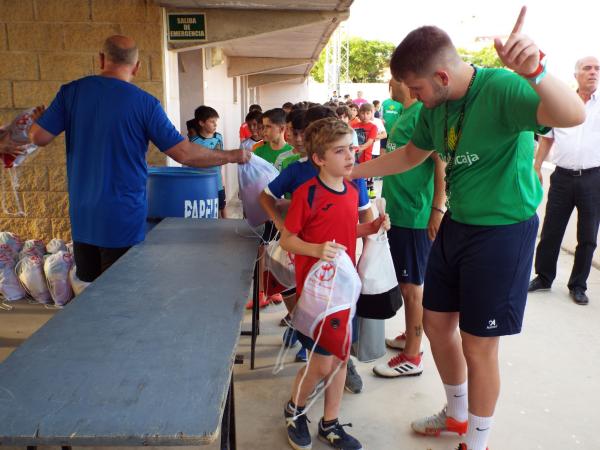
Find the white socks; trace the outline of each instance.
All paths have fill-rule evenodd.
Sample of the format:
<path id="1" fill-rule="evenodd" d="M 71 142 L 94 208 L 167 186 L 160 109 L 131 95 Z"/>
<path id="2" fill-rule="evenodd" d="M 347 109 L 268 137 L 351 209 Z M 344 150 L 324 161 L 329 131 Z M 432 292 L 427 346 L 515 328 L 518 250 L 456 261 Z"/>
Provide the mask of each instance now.
<path id="1" fill-rule="evenodd" d="M 493 421 L 493 417 L 480 417 L 469 413 L 468 416 L 468 431 L 466 437 L 467 450 L 487 450 L 487 444 L 491 428 Z"/>
<path id="2" fill-rule="evenodd" d="M 468 410 L 467 381 L 459 385 L 448 385 L 444 384 L 447 400 L 447 415 L 460 422 L 465 422 L 468 418 Z"/>

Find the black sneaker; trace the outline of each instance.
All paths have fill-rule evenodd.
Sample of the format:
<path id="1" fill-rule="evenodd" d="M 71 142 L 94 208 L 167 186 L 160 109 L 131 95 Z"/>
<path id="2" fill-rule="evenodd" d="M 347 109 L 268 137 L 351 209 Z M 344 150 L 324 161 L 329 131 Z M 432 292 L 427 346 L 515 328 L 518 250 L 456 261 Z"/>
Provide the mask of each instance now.
<path id="1" fill-rule="evenodd" d="M 537 276 L 532 280 L 530 282 L 528 288 L 528 292 L 545 291 L 550 290 L 551 286 L 552 285 L 544 281 L 538 276 Z"/>
<path id="2" fill-rule="evenodd" d="M 346 433 L 343 427 L 348 426 L 352 427 L 352 424 L 340 424 L 336 419 L 336 423 L 326 428 L 323 427 L 323 419 L 319 420 L 318 435 L 319 439 L 326 443 L 332 448 L 340 450 L 362 450 L 362 445 L 357 439 Z"/>
<path id="3" fill-rule="evenodd" d="M 576 288 L 577 289 L 571 289 L 569 292 L 571 297 L 576 304 L 581 305 L 586 305 L 590 302 L 584 290 Z"/>
<path id="4" fill-rule="evenodd" d="M 291 447 L 296 450 L 307 450 L 312 448 L 312 442 L 310 432 L 308 428 L 308 423 L 309 421 L 305 414 L 303 414 L 294 419 L 296 412 L 288 401 L 284 409 L 284 414 L 288 437 L 288 441 Z"/>
<path id="5" fill-rule="evenodd" d="M 357 394 L 361 392 L 363 387 L 363 382 L 360 376 L 357 371 L 355 366 L 351 359 L 349 359 L 347 365 L 347 374 L 345 382 L 345 390 L 352 393 Z"/>

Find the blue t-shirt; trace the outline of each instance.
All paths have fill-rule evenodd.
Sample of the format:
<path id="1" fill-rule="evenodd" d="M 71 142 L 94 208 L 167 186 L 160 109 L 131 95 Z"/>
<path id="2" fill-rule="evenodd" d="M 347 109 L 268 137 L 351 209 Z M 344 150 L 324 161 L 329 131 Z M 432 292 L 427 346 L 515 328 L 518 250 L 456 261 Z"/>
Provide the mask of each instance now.
<path id="1" fill-rule="evenodd" d="M 266 192 L 270 195 L 276 198 L 281 198 L 286 194 L 292 194 L 296 189 L 307 181 L 317 176 L 318 172 L 317 168 L 305 157 L 291 164 L 284 169 L 267 187 Z M 358 188 L 359 196 L 359 210 L 363 210 L 370 207 L 370 201 L 368 195 L 366 183 L 366 179 L 356 179 L 354 182 Z"/>
<path id="2" fill-rule="evenodd" d="M 144 240 L 147 211 L 146 182 L 147 176 L 146 154 L 150 140 L 162 151 L 166 151 L 184 139 L 168 119 L 158 100 L 154 97 L 132 84 L 115 78 L 100 76 L 89 76 L 63 85 L 47 110 L 37 122 L 41 127 L 55 136 L 65 131 L 70 216 L 73 240 L 102 247 L 114 248 L 134 245 Z"/>
<path id="3" fill-rule="evenodd" d="M 216 132 L 212 137 L 208 138 L 201 136 L 196 136 L 190 141 L 192 142 L 205 147 L 212 150 L 223 150 L 223 139 L 220 133 Z M 224 190 L 222 182 L 221 166 L 211 166 L 202 170 L 213 172 L 216 174 L 217 180 L 218 191 Z"/>

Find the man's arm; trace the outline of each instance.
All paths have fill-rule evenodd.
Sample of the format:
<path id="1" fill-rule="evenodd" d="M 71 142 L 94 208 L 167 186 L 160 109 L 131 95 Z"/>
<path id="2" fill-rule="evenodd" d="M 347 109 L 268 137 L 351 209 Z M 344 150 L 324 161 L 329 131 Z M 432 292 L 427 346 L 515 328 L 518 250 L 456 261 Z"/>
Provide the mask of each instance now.
<path id="1" fill-rule="evenodd" d="M 541 184 L 543 185 L 543 177 L 541 171 L 542 164 L 545 160 L 554 142 L 554 139 L 540 136 L 539 139 L 539 145 L 535 157 L 534 168 L 539 179 Z"/>
<path id="2" fill-rule="evenodd" d="M 31 127 L 29 134 L 29 137 L 32 143 L 38 146 L 43 147 L 48 145 L 54 140 L 56 136 L 47 131 L 41 127 L 35 122 Z"/>
<path id="3" fill-rule="evenodd" d="M 434 241 L 438 231 L 443 217 L 443 211 L 446 199 L 445 191 L 446 187 L 445 178 L 445 173 L 446 163 L 442 161 L 438 154 L 434 152 L 431 156 L 434 162 L 434 192 L 430 216 L 428 224 L 428 236 L 430 240 Z"/>
<path id="4" fill-rule="evenodd" d="M 192 143 L 186 138 L 164 152 L 168 156 L 178 162 L 186 166 L 202 168 L 223 165 L 229 163 L 244 163 L 248 162 L 251 156 L 250 152 L 241 149 L 225 151 L 221 150 L 211 150 L 205 147 Z"/>
<path id="5" fill-rule="evenodd" d="M 367 178 L 390 175 L 406 171 L 420 164 L 424 161 L 431 155 L 432 151 L 426 151 L 418 148 L 410 140 L 405 146 L 390 153 L 381 156 L 375 159 L 358 165 L 353 168 L 351 176 L 352 179 L 361 178 Z"/>

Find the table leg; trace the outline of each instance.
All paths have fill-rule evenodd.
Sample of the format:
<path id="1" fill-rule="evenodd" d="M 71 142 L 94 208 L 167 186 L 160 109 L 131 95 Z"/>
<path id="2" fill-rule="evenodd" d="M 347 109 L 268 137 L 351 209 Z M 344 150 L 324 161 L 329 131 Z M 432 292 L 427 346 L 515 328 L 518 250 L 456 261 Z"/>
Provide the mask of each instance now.
<path id="1" fill-rule="evenodd" d="M 221 431 L 221 450 L 236 450 L 236 435 L 235 412 L 234 387 L 233 378 L 233 373 L 232 371 L 228 393 L 223 413 Z"/>

